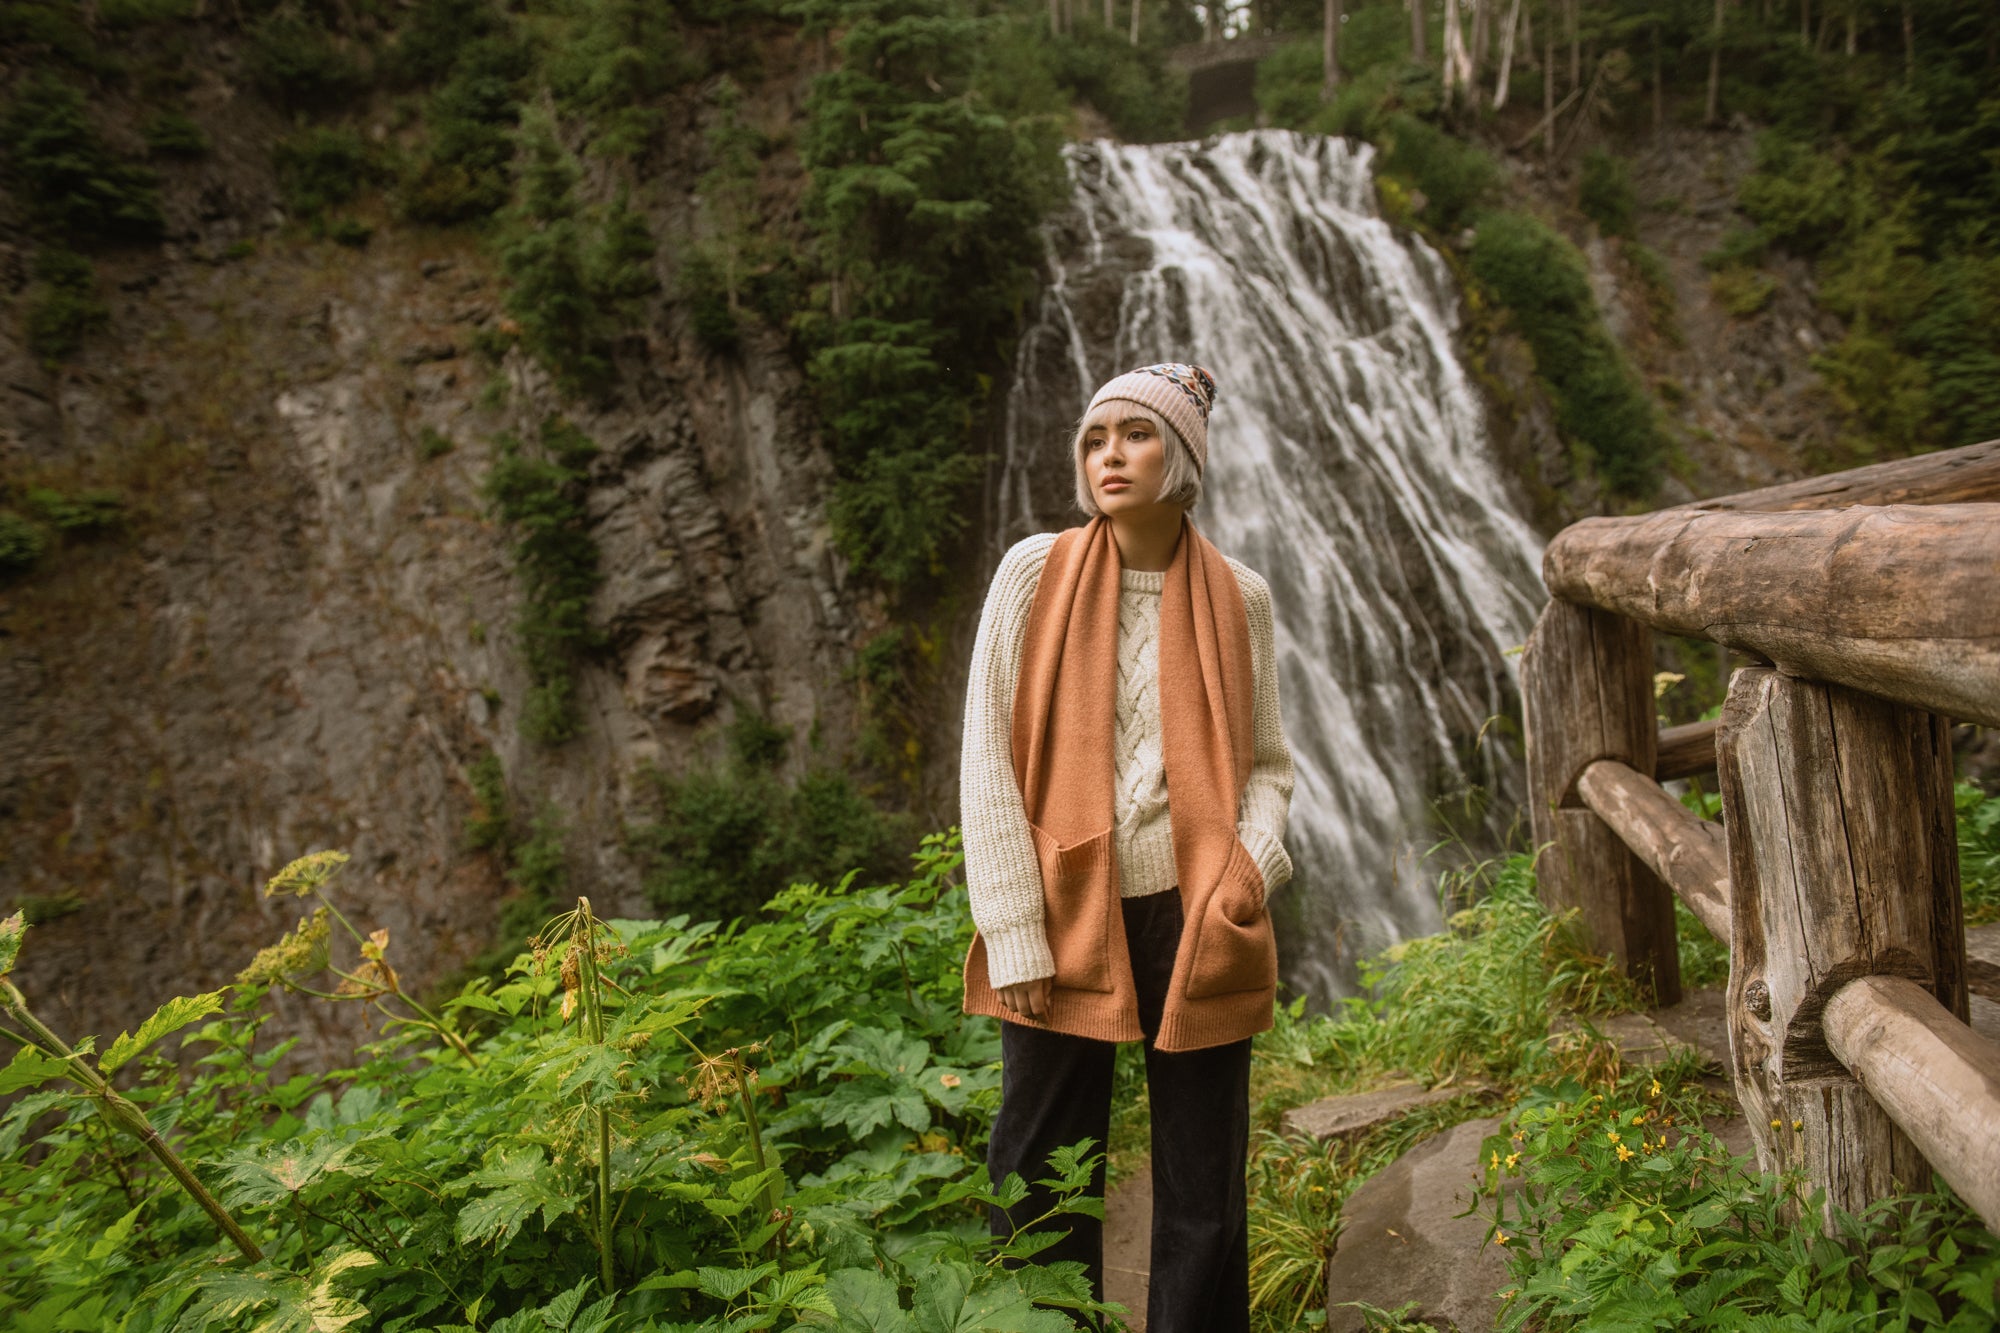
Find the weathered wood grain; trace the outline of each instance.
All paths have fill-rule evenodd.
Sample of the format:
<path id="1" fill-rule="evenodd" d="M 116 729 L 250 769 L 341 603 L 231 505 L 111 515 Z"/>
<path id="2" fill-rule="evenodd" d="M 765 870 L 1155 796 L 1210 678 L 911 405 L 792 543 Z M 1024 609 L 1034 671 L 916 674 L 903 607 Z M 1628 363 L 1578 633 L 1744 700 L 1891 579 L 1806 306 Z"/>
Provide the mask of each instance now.
<path id="1" fill-rule="evenodd" d="M 1575 787 L 1582 770 L 1597 759 L 1616 759 L 1643 773 L 1653 771 L 1658 731 L 1653 711 L 1651 637 L 1645 627 L 1620 616 L 1554 601 L 1544 611 L 1525 648 L 1522 671 L 1533 838 L 1541 853 L 1537 866 L 1542 899 L 1555 911 L 1576 908 L 1587 945 L 1612 957 L 1663 1006 L 1679 1001 L 1680 985 L 1671 892 L 1581 800 Z"/>
<path id="2" fill-rule="evenodd" d="M 1829 1049 L 1822 1021 L 1826 1003 L 1842 987 L 1863 975 L 1901 976 L 1925 987 L 1951 1012 L 1965 1012 L 1956 855 L 1937 836 L 1937 821 L 1951 812 L 1948 728 L 1938 716 L 1836 686 L 1791 678 L 1767 667 L 1736 672 L 1718 732 L 1718 760 L 1730 870 L 1733 928 L 1729 998 L 1732 1064 L 1763 1168 L 1801 1166 L 1835 1206 L 1854 1210 L 1896 1188 L 1921 1188 L 1927 1177 L 1923 1156 Z"/>
<path id="3" fill-rule="evenodd" d="M 1779 513 L 1705 512 L 1682 508 L 1634 518 L 1586 518 L 1559 533 L 1545 554 L 1544 579 L 1553 596 L 1637 619 L 1658 630 L 1709 639 L 1763 657 L 1790 674 L 1833 682 L 1968 721 L 2000 726 L 2000 527 L 2000 504 L 1954 504 Z"/>
<path id="4" fill-rule="evenodd" d="M 2000 1059 L 2000 1050 L 1944 1009 L 1929 990 L 1903 977 L 1871 976 L 1848 982 L 1827 1001 L 1823 1020 L 1828 1047 L 1992 1232 L 2000 1233 Z"/>
<path id="5" fill-rule="evenodd" d="M 1858 505 L 1914 505 L 2000 501 L 2000 439 L 1805 479 L 1789 483 L 1702 500 L 1684 508 L 1706 511 L 1751 511 L 1772 512 L 1807 509 L 1836 509 Z"/>
<path id="6" fill-rule="evenodd" d="M 1586 768 L 1577 783 L 1583 800 L 1661 880 L 1665 881 L 1719 940 L 1729 940 L 1731 932 L 1727 851 L 1722 826 L 1697 816 L 1656 782 L 1617 760 L 1599 760 Z"/>
<path id="7" fill-rule="evenodd" d="M 1711 773 L 1715 766 L 1715 735 L 1718 724 L 1714 719 L 1661 729 L 1657 739 L 1657 754 L 1653 775 L 1656 781 L 1663 782 Z"/>

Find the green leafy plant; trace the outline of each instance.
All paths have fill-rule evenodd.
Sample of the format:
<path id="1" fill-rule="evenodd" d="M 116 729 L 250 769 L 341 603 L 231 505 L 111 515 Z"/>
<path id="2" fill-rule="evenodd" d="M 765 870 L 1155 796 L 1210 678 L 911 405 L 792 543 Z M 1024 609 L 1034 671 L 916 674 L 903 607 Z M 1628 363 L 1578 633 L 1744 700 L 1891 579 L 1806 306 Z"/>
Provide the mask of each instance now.
<path id="1" fill-rule="evenodd" d="M 601 633 L 589 618 L 589 603 L 601 577 L 585 496 L 589 465 L 598 450 L 588 436 L 562 418 L 551 416 L 542 423 L 536 446 L 529 446 L 509 431 L 495 437 L 496 455 L 484 489 L 498 517 L 516 531 L 514 553 L 525 596 L 516 626 L 532 686 L 520 714 L 523 735 L 549 745 L 574 737 L 579 725 L 574 698 L 578 665 L 601 644 Z"/>

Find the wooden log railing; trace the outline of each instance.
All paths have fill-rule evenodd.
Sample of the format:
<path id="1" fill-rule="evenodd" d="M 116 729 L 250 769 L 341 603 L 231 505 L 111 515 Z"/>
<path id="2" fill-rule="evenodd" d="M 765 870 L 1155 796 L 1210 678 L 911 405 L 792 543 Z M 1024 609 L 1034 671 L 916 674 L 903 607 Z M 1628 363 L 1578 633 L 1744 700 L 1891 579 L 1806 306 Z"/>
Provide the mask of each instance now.
<path id="1" fill-rule="evenodd" d="M 1532 810 L 1542 896 L 1552 909 L 1575 909 L 1580 931 L 1665 1006 L 1680 998 L 1672 896 L 1731 947 L 1728 1003 L 1732 1072 L 1764 1170 L 1800 1167 L 1832 1205 L 1854 1210 L 1885 1194 L 1926 1187 L 1933 1166 L 1996 1233 L 2000 1228 L 2000 1049 L 1970 1029 L 1948 718 L 2000 727 L 2000 441 L 1629 518 L 1584 519 L 1549 544 L 1543 576 L 1553 598 L 1529 638 L 1521 667 Z M 1734 672 L 1720 722 L 1659 730 L 1652 711 L 1652 631 L 1709 639 L 1746 653 L 1755 663 Z M 1703 821 L 1659 784 L 1714 770 L 1723 822 Z"/>

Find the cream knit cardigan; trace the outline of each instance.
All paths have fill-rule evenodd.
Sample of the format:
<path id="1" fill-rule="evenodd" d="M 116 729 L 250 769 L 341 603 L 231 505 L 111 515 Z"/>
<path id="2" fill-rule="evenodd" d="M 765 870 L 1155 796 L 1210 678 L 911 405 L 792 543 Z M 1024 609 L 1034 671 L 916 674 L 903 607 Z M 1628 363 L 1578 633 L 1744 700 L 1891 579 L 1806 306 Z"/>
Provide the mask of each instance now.
<path id="1" fill-rule="evenodd" d="M 1042 876 L 1011 758 L 1012 709 L 1030 612 L 1046 556 L 1057 534 L 1030 536 L 1007 551 L 989 589 L 976 638 L 969 676 L 961 762 L 961 829 L 971 910 L 987 951 L 990 982 L 995 988 L 1053 975 L 1055 968 L 1044 930 Z M 1165 572 L 1121 572 L 1118 681 L 1115 735 L 1114 842 L 1122 897 L 1137 897 L 1176 888 L 1159 710 L 1158 622 Z M 1291 879 L 1292 865 L 1282 843 L 1295 774 L 1282 728 L 1274 660 L 1274 625 L 1269 587 L 1255 571 L 1229 560 L 1244 598 L 1254 673 L 1252 770 L 1239 806 L 1238 836 L 1260 869 L 1267 895 Z"/>

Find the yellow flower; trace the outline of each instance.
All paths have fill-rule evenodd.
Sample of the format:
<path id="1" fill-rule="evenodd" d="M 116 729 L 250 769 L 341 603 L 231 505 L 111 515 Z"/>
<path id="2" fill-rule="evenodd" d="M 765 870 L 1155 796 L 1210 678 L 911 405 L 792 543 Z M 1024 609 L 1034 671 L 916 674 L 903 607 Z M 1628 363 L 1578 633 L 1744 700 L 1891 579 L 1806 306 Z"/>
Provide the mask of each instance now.
<path id="1" fill-rule="evenodd" d="M 1792 1122 L 1792 1128 L 1794 1131 L 1798 1131 L 1802 1130 L 1803 1124 L 1802 1120 L 1798 1119 L 1794 1119 Z"/>
<path id="2" fill-rule="evenodd" d="M 1497 1150 L 1493 1150 L 1491 1157 L 1490 1166 L 1495 1169 L 1499 1168 L 1501 1163 L 1501 1159 Z"/>
<path id="3" fill-rule="evenodd" d="M 1503 1246 L 1509 1243 L 1509 1238 L 1504 1231 L 1497 1231 L 1495 1237 L 1495 1243 Z"/>
<path id="4" fill-rule="evenodd" d="M 1608 1141 L 1613 1144 L 1619 1144 L 1621 1141 L 1621 1137 L 1617 1131 L 1613 1130 L 1607 1132 L 1606 1136 Z"/>
<path id="5" fill-rule="evenodd" d="M 315 890 L 328 881 L 349 858 L 346 853 L 336 850 L 326 850 L 295 859 L 268 882 L 264 892 L 265 896 L 276 896 L 287 893 L 303 896 Z"/>
<path id="6" fill-rule="evenodd" d="M 1515 1152 L 1509 1154 L 1505 1161 L 1505 1165 L 1507 1169 L 1512 1170 L 1516 1168 L 1520 1159 L 1520 1152 Z"/>
<path id="7" fill-rule="evenodd" d="M 1617 1153 L 1618 1157 L 1621 1162 L 1630 1160 L 1635 1154 L 1629 1148 L 1622 1144 L 1617 1146 Z"/>
<path id="8" fill-rule="evenodd" d="M 1662 1091 L 1662 1087 L 1658 1080 L 1655 1079 L 1651 1082 L 1649 1095 L 1656 1098 L 1660 1096 Z"/>
<path id="9" fill-rule="evenodd" d="M 1769 1126 L 1773 1129 L 1782 1129 L 1782 1121 L 1778 1119 L 1772 1119 Z"/>

